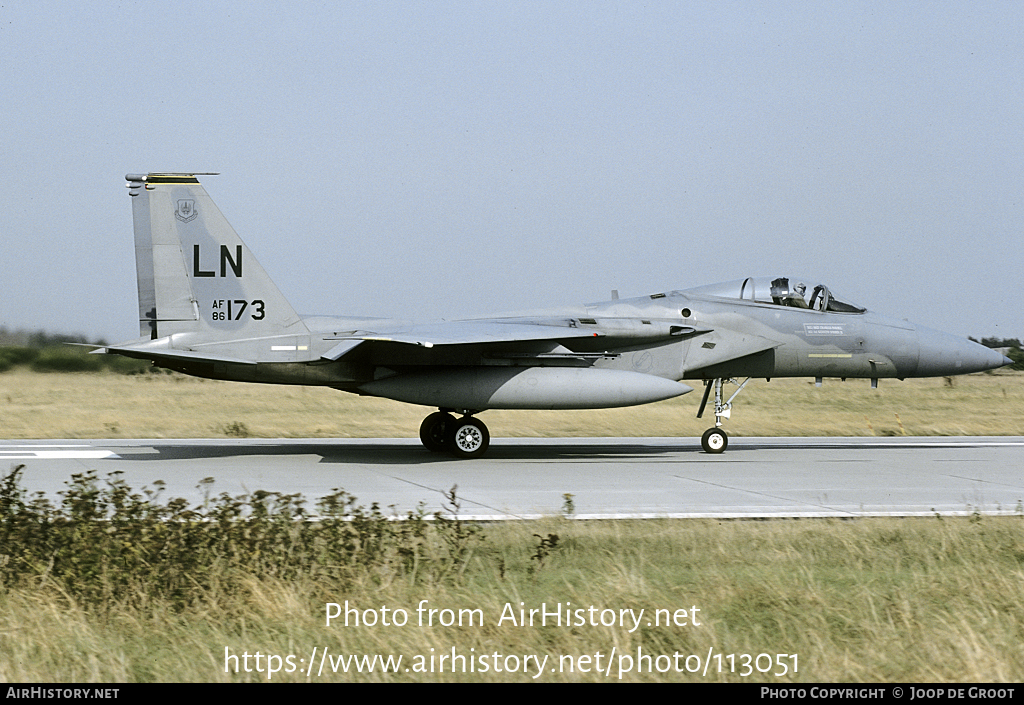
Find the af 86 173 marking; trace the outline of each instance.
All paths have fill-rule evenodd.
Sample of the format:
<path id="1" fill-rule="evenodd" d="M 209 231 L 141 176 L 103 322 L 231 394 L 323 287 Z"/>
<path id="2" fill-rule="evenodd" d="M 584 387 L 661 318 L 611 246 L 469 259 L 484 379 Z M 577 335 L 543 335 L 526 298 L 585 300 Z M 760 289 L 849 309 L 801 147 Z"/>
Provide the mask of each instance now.
<path id="1" fill-rule="evenodd" d="M 222 299 L 212 301 L 212 309 L 211 320 L 220 321 L 240 320 L 246 309 L 250 305 L 255 309 L 255 313 L 250 314 L 252 319 L 257 321 L 265 319 L 265 303 L 261 300 L 255 300 L 248 302 L 245 300 L 230 300 Z"/>

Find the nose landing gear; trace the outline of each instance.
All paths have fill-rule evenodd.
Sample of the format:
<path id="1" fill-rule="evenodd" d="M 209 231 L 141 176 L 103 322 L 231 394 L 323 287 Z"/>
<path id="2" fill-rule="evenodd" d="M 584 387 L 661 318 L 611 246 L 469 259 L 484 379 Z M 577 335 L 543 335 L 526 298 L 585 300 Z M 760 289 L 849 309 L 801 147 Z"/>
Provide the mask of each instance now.
<path id="1" fill-rule="evenodd" d="M 728 446 L 728 435 L 722 428 L 722 418 L 730 418 L 732 402 L 750 380 L 749 377 L 739 384 L 733 379 L 726 380 L 719 378 L 705 381 L 705 392 L 696 418 L 702 418 L 712 389 L 715 395 L 714 404 L 714 411 L 716 419 L 715 427 L 709 429 L 702 435 L 701 444 L 704 451 L 710 454 L 718 454 L 724 452 Z M 739 385 L 737 389 L 727 401 L 723 401 L 722 387 L 725 380 Z"/>

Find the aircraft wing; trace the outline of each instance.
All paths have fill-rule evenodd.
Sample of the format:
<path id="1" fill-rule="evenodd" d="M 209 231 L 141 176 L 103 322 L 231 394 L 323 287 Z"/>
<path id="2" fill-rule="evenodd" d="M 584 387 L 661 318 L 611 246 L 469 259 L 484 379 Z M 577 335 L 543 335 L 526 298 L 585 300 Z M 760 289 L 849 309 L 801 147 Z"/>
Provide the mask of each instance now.
<path id="1" fill-rule="evenodd" d="M 540 341 L 569 341 L 576 339 L 611 338 L 616 344 L 648 342 L 696 333 L 697 329 L 687 326 L 673 325 L 656 321 L 644 323 L 637 319 L 589 318 L 566 319 L 503 319 L 469 320 L 407 326 L 390 331 L 357 331 L 328 338 L 340 342 L 321 357 L 325 360 L 338 360 L 364 342 L 373 341 L 425 347 L 533 342 Z"/>

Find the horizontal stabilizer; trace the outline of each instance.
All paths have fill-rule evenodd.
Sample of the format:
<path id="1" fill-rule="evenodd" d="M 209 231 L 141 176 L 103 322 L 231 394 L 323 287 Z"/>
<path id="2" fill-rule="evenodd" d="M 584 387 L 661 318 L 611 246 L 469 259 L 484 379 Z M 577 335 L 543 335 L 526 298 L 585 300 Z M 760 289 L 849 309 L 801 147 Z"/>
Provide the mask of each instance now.
<path id="1" fill-rule="evenodd" d="M 225 356 L 220 356 L 190 351 L 181 350 L 125 347 L 116 346 L 107 346 L 101 351 L 128 357 L 151 360 L 158 363 L 163 360 L 170 361 L 202 362 L 213 363 L 226 363 L 248 365 L 255 365 L 255 361 Z"/>

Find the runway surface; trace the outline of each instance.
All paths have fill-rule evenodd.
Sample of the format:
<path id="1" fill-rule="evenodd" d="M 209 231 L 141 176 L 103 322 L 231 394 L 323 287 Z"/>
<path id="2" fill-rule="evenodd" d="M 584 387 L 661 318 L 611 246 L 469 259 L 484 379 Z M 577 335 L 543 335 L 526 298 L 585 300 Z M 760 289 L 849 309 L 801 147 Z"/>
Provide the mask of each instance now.
<path id="1" fill-rule="evenodd" d="M 1024 513 L 1024 437 L 918 438 L 732 438 L 724 455 L 701 453 L 697 438 L 495 439 L 485 459 L 460 461 L 425 451 L 415 439 L 64 440 L 0 441 L 0 459 L 11 467 L 24 464 L 22 484 L 30 493 L 44 491 L 55 502 L 72 474 L 95 469 L 101 478 L 118 471 L 135 491 L 163 480 L 162 500 L 182 496 L 194 505 L 202 501 L 201 479 L 214 478 L 209 493 L 234 495 L 260 490 L 304 494 L 311 508 L 317 498 L 341 487 L 367 506 L 376 501 L 387 512 L 403 514 L 422 502 L 428 513 L 444 509 L 443 493 L 456 485 L 463 517 L 481 519 L 535 518 L 563 513 L 566 492 L 571 494 L 576 518 L 717 518 L 905 516 Z"/>

